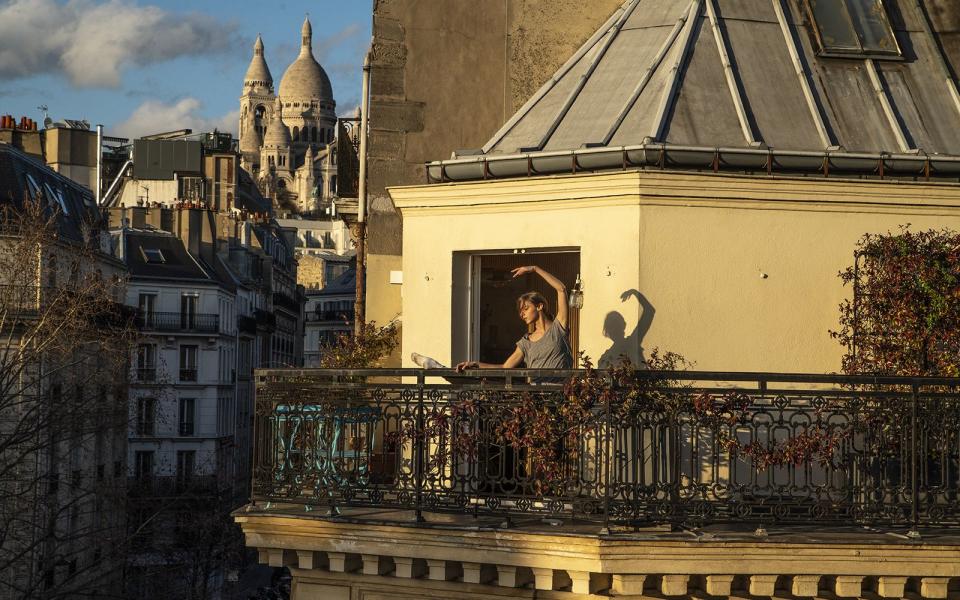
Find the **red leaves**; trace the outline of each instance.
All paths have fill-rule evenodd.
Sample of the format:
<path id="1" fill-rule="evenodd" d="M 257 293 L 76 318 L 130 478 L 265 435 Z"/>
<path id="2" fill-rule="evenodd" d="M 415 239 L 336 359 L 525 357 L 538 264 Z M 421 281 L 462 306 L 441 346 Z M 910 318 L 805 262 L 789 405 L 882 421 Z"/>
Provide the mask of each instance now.
<path id="1" fill-rule="evenodd" d="M 872 374 L 918 376 L 960 376 L 960 234 L 948 230 L 912 232 L 903 225 L 899 234 L 866 234 L 858 243 L 855 264 L 839 274 L 842 281 L 853 286 L 854 298 L 840 304 L 840 330 L 830 332 L 848 351 L 843 359 L 843 371 L 850 374 Z"/>

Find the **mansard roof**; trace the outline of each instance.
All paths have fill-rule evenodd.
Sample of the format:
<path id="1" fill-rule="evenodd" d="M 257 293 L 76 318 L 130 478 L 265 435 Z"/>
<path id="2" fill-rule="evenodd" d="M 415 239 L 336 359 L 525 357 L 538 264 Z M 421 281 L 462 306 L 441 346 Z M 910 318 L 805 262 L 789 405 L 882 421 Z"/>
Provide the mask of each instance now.
<path id="1" fill-rule="evenodd" d="M 950 0 L 836 0 L 845 6 L 870 4 L 877 11 L 875 20 L 851 10 L 854 49 L 837 40 L 838 23 L 829 21 L 811 0 L 627 0 L 609 19 L 474 156 L 450 163 L 484 163 L 483 176 L 496 176 L 496 157 L 542 158 L 552 152 L 569 154 L 583 151 L 599 157 L 606 149 L 631 148 L 640 154 L 622 158 L 624 162 L 652 160 L 642 156 L 659 149 L 662 164 L 664 150 L 683 148 L 704 151 L 720 148 L 745 157 L 756 153 L 758 163 L 775 153 L 796 156 L 814 152 L 813 163 L 827 155 L 901 155 L 926 158 L 960 157 L 960 94 L 956 85 L 960 64 L 960 3 Z M 431 176 L 456 180 L 457 168 L 440 173 L 435 162 Z M 467 178 L 479 177 L 479 168 L 459 170 Z M 708 167 L 716 155 L 696 158 Z M 878 164 L 871 158 L 865 168 L 875 170 Z M 524 171 L 538 171 L 532 163 Z"/>

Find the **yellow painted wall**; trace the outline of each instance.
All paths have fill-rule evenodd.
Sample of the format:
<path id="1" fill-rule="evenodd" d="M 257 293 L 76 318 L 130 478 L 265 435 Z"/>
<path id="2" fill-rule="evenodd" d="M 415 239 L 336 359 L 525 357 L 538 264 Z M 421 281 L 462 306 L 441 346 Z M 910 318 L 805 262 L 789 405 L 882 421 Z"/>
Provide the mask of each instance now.
<path id="1" fill-rule="evenodd" d="M 640 305 L 634 300 L 621 301 L 622 292 L 636 288 L 656 310 L 641 348 L 648 353 L 654 347 L 681 353 L 702 370 L 772 371 L 821 373 L 839 371 L 842 349 L 828 333 L 837 327 L 839 302 L 849 293 L 836 274 L 852 262 L 856 242 L 865 232 L 884 232 L 910 222 L 915 230 L 944 226 L 960 231 L 960 187 L 951 185 L 777 178 L 634 171 L 625 172 L 395 188 L 390 193 L 403 215 L 403 366 L 410 366 L 409 352 L 428 354 L 447 364 L 467 358 L 452 355 L 452 316 L 453 252 L 519 248 L 580 247 L 585 302 L 581 317 L 580 347 L 596 360 L 613 345 L 602 333 L 607 313 L 620 312 L 630 334 L 641 315 Z M 634 342 L 631 352 L 636 359 L 642 349 Z"/>

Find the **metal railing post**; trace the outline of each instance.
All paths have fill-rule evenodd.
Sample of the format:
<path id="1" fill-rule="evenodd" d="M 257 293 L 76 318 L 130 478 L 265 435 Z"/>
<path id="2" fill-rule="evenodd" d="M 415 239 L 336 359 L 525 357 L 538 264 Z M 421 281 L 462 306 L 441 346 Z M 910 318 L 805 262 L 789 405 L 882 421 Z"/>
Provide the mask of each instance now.
<path id="1" fill-rule="evenodd" d="M 414 439 L 415 461 L 414 465 L 415 473 L 415 521 L 421 523 L 425 521 L 422 514 L 422 497 L 424 481 L 423 467 L 424 457 L 424 447 L 426 434 L 425 429 L 424 406 L 424 391 L 425 377 L 422 369 L 417 375 L 417 384 L 418 388 L 417 399 L 415 434 Z"/>
<path id="2" fill-rule="evenodd" d="M 911 398 L 911 432 L 910 437 L 911 441 L 910 460 L 911 490 L 911 529 L 907 534 L 908 538 L 917 539 L 921 537 L 919 531 L 919 515 L 918 504 L 919 500 L 918 463 L 917 448 L 918 444 L 917 433 L 918 402 L 919 386 L 913 383 Z"/>
<path id="3" fill-rule="evenodd" d="M 610 475 L 611 471 L 612 453 L 611 445 L 613 440 L 611 414 L 611 403 L 612 399 L 608 399 L 605 405 L 604 433 L 600 438 L 603 445 L 602 455 L 602 470 L 604 497 L 604 524 L 599 534 L 607 536 L 610 532 L 609 526 L 610 516 L 610 489 L 612 484 Z M 618 404 L 622 400 L 617 395 L 617 385 L 616 380 L 612 380 L 611 387 Z"/>

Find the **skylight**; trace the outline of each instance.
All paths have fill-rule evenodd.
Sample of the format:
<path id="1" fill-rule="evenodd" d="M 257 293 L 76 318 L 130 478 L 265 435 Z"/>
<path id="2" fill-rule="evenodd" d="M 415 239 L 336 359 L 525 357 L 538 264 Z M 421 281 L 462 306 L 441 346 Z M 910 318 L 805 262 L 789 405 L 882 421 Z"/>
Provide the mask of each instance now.
<path id="1" fill-rule="evenodd" d="M 165 259 L 161 250 L 156 248 L 141 248 L 141 250 L 147 263 L 160 264 L 165 263 Z"/>
<path id="2" fill-rule="evenodd" d="M 902 56 L 883 0 L 807 0 L 809 11 L 819 45 L 821 54 L 825 56 L 862 56 L 878 58 L 896 58 Z"/>

